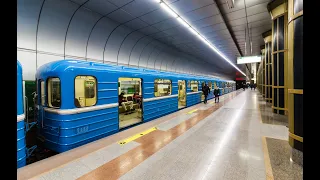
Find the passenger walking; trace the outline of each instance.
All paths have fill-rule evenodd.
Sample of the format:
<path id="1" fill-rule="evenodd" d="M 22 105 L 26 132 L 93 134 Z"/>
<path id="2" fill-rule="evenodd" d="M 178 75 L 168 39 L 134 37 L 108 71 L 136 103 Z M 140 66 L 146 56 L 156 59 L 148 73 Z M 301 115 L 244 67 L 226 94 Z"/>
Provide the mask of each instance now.
<path id="1" fill-rule="evenodd" d="M 253 84 L 250 84 L 251 91 L 253 88 Z"/>
<path id="2" fill-rule="evenodd" d="M 207 102 L 207 97 L 210 92 L 210 89 L 206 83 L 202 88 L 203 93 L 205 97 L 204 102 L 205 105 Z"/>
<path id="3" fill-rule="evenodd" d="M 215 103 L 218 101 L 219 103 L 219 99 L 220 91 L 218 86 L 214 89 Z"/>

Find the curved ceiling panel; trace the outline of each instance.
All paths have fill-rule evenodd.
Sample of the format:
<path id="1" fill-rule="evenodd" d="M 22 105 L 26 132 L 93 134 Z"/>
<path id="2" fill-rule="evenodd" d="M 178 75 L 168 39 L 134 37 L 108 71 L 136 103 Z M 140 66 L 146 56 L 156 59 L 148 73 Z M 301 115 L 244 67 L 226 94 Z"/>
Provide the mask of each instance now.
<path id="1" fill-rule="evenodd" d="M 79 57 L 85 57 L 86 55 L 86 49 L 88 38 L 93 27 L 95 22 L 101 17 L 101 16 L 96 13 L 94 13 L 85 8 L 81 7 L 75 13 L 71 20 L 66 33 L 65 42 L 65 55 L 67 55 Z"/>
<path id="2" fill-rule="evenodd" d="M 199 74 L 219 74 L 233 78 L 235 71 L 231 66 L 218 55 L 207 47 L 166 12 L 153 0 L 32 0 L 26 1 L 18 0 L 17 38 L 18 56 L 24 66 L 32 65 L 33 67 L 27 67 L 30 71 L 27 76 L 30 77 L 30 72 L 44 63 L 56 60 L 69 58 L 142 67 L 172 71 Z M 217 5 L 214 0 L 184 0 L 176 1 L 166 0 L 167 3 L 188 21 L 228 57 L 234 62 L 236 56 L 239 52 L 224 20 L 219 11 L 219 5 L 225 7 L 223 3 Z M 260 32 L 268 28 L 264 22 L 260 21 L 268 17 L 263 8 L 264 4 L 254 7 L 250 7 L 252 12 L 248 18 L 249 23 L 256 27 L 251 31 L 255 38 L 253 43 L 258 45 L 264 42 L 258 37 Z M 239 8 L 239 12 L 234 12 L 226 16 L 234 31 L 237 38 L 241 39 L 244 33 L 242 13 L 243 8 Z M 30 49 L 28 53 L 22 51 L 21 49 Z M 241 41 L 241 46 L 245 43 Z"/>
<path id="3" fill-rule="evenodd" d="M 96 59 L 103 61 L 103 56 L 104 46 L 107 39 L 112 30 L 119 24 L 107 18 L 104 17 L 95 22 L 95 25 L 92 30 L 91 35 L 89 35 L 89 38 L 87 52 L 87 58 Z"/>
<path id="4" fill-rule="evenodd" d="M 161 44 L 161 45 L 154 49 L 150 54 L 147 61 L 147 68 L 150 68 L 155 69 L 156 57 L 167 48 L 167 47 Z"/>
<path id="5" fill-rule="evenodd" d="M 118 59 L 119 59 L 118 63 L 120 64 L 127 65 L 129 64 L 129 57 L 131 56 L 133 48 L 135 47 L 137 41 L 138 43 L 138 40 L 145 36 L 142 33 L 135 31 L 133 32 L 127 36 L 127 37 L 123 42 L 120 49 Z"/>
<path id="6" fill-rule="evenodd" d="M 65 41 L 65 37 L 69 23 L 71 19 L 73 14 L 80 5 L 74 3 L 70 1 L 60 0 L 46 0 L 43 5 L 41 12 L 40 17 L 38 24 L 37 45 L 37 51 L 41 51 L 60 54 L 64 54 Z"/>
<path id="7" fill-rule="evenodd" d="M 141 54 L 140 60 L 139 63 L 139 65 L 137 66 L 142 67 L 147 67 L 148 63 L 148 60 L 151 54 L 154 49 L 155 48 L 159 46 L 161 44 L 157 41 L 153 40 L 149 45 L 147 45 Z"/>
<path id="8" fill-rule="evenodd" d="M 120 47 L 125 38 L 127 34 L 129 34 L 132 30 L 121 25 L 115 28 L 108 37 L 108 38 L 105 43 L 104 52 L 104 61 L 119 63 L 117 58 Z"/>
<path id="9" fill-rule="evenodd" d="M 148 43 L 153 41 L 153 39 L 149 37 L 145 36 L 142 37 L 136 41 L 136 42 L 133 48 L 132 49 L 131 55 L 129 57 L 129 65 L 138 66 L 139 60 L 141 53 Z"/>
<path id="10" fill-rule="evenodd" d="M 17 3 L 20 4 L 17 8 L 17 47 L 24 48 L 36 49 L 36 35 L 39 12 L 40 12 L 43 1 L 44 0 L 32 0 L 28 1 L 22 0 L 18 0 Z"/>

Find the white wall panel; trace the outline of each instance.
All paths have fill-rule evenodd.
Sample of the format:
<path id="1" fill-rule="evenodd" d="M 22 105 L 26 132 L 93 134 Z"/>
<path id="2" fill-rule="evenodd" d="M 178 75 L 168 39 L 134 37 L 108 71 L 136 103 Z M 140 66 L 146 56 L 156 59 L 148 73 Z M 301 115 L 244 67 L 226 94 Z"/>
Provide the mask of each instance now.
<path id="1" fill-rule="evenodd" d="M 23 71 L 23 80 L 35 80 L 36 66 L 36 54 L 34 52 L 18 51 L 17 52 L 17 60 L 21 63 Z"/>
<path id="2" fill-rule="evenodd" d="M 37 68 L 38 68 L 47 63 L 59 60 L 63 60 L 65 58 L 62 56 L 51 55 L 45 54 L 37 54 Z"/>

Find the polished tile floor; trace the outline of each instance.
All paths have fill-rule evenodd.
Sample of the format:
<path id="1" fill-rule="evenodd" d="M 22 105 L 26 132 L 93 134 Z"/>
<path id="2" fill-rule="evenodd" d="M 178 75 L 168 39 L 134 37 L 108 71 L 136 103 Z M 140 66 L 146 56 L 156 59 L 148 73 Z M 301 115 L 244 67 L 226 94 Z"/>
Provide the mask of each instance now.
<path id="1" fill-rule="evenodd" d="M 269 156 L 268 147 L 273 145 L 266 142 L 265 137 L 281 140 L 281 142 L 287 142 L 288 136 L 288 128 L 282 123 L 286 121 L 281 119 L 281 123 L 276 123 L 278 117 L 273 115 L 268 106 L 262 99 L 258 91 L 239 91 L 220 97 L 220 103 L 215 103 L 212 99 L 206 104 L 199 104 L 147 123 L 132 128 L 114 135 L 45 160 L 30 165 L 18 170 L 18 179 L 42 179 L 46 180 L 55 179 L 141 179 L 193 179 L 197 180 L 206 179 L 222 179 L 251 180 L 276 179 L 272 173 L 273 156 Z M 150 128 L 154 129 L 141 136 L 134 138 L 136 133 L 140 133 Z M 118 141 L 128 138 L 127 144 L 120 145 Z"/>

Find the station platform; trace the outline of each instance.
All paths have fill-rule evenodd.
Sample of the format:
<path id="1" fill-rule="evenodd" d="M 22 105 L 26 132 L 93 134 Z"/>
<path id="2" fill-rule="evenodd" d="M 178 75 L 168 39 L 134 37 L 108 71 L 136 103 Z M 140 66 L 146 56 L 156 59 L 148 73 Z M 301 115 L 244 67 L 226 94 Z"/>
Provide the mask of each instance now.
<path id="1" fill-rule="evenodd" d="M 258 91 L 248 90 L 239 90 L 220 97 L 220 103 L 215 103 L 213 98 L 206 104 L 202 103 L 188 108 L 183 109 L 177 112 L 123 131 L 113 135 L 66 152 L 43 160 L 24 167 L 17 170 L 18 179 L 64 180 L 77 179 L 81 180 L 94 179 L 137 179 L 141 180 L 172 179 L 193 179 L 197 180 L 214 179 L 260 180 L 267 179 L 302 179 L 302 166 L 290 160 L 290 147 L 288 139 L 287 117 L 272 113 L 271 108 L 262 98 Z"/>

